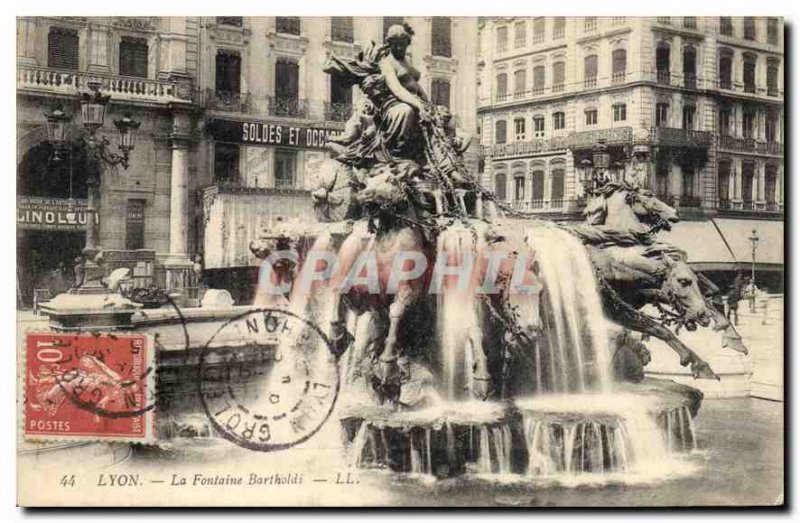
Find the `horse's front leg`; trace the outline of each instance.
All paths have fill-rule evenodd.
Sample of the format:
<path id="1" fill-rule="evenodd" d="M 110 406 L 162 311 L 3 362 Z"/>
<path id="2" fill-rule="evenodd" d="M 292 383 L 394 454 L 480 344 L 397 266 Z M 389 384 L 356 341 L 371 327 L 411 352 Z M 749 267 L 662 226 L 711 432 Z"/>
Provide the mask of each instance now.
<path id="1" fill-rule="evenodd" d="M 398 362 L 398 335 L 400 322 L 413 300 L 413 294 L 410 287 L 401 285 L 398 289 L 393 302 L 389 307 L 389 326 L 383 350 L 379 358 L 379 377 L 381 384 L 383 398 L 395 402 L 400 395 L 400 368 Z"/>

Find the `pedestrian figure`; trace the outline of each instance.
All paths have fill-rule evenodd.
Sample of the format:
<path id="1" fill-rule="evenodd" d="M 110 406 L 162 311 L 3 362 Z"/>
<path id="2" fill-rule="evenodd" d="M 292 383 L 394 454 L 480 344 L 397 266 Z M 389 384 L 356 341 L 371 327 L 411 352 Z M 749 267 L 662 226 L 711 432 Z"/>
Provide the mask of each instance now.
<path id="1" fill-rule="evenodd" d="M 728 311 L 726 316 L 728 320 L 733 322 L 734 325 L 738 325 L 738 304 L 742 297 L 744 285 L 744 277 L 742 273 L 738 272 L 731 286 L 727 295 Z M 730 319 L 732 315 L 734 319 Z"/>

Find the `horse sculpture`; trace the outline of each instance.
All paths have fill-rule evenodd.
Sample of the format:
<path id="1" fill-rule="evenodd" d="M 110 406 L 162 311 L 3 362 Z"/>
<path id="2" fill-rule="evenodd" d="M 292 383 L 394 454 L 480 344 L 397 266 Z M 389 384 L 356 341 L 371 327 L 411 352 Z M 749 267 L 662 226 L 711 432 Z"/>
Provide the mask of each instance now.
<path id="1" fill-rule="evenodd" d="M 622 325 L 662 340 L 679 354 L 681 366 L 690 365 L 694 376 L 700 378 L 717 378 L 708 364 L 682 342 L 667 326 L 684 327 L 688 330 L 695 330 L 698 324 L 706 328 L 713 319 L 717 331 L 724 330 L 723 345 L 739 352 L 747 352 L 733 326 L 708 301 L 701 287 L 708 281 L 697 276 L 687 263 L 685 253 L 673 247 L 656 241 L 653 233 L 668 229 L 678 220 L 676 211 L 647 192 L 620 183 L 610 183 L 602 187 L 586 207 L 587 225 L 571 228 L 586 243 L 599 278 L 606 313 Z M 656 306 L 663 316 L 658 321 L 638 310 L 648 304 Z"/>

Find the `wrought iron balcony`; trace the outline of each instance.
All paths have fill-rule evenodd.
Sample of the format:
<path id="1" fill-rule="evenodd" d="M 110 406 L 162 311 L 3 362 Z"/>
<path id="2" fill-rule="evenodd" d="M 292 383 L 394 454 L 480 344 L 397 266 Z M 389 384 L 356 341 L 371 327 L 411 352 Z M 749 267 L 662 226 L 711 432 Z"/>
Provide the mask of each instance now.
<path id="1" fill-rule="evenodd" d="M 228 111 L 233 112 L 248 113 L 251 109 L 251 98 L 249 93 L 237 93 L 221 91 L 215 91 L 207 88 L 205 96 L 205 107 L 210 110 Z"/>
<path id="2" fill-rule="evenodd" d="M 778 156 L 783 156 L 784 148 L 783 143 L 777 142 L 766 142 L 758 141 L 752 138 L 741 138 L 723 135 L 720 136 L 719 145 L 720 149 L 736 152 L 752 152 L 762 154 Z"/>
<path id="3" fill-rule="evenodd" d="M 684 88 L 695 89 L 697 88 L 697 75 L 694 73 L 684 73 Z"/>
<path id="4" fill-rule="evenodd" d="M 711 132 L 676 128 L 662 127 L 656 127 L 651 129 L 651 139 L 654 144 L 670 146 L 684 147 L 703 148 L 709 147 L 713 136 Z"/>
<path id="5" fill-rule="evenodd" d="M 301 100 L 289 98 L 283 98 L 272 96 L 268 98 L 269 115 L 278 116 L 300 118 L 308 118 L 308 105 L 306 100 Z"/>
<path id="6" fill-rule="evenodd" d="M 349 103 L 339 103 L 325 102 L 325 120 L 330 121 L 343 122 L 348 120 L 352 114 L 353 110 L 353 105 Z"/>
<path id="7" fill-rule="evenodd" d="M 669 70 L 657 70 L 657 83 L 661 84 L 670 85 L 671 83 L 671 74 Z"/>

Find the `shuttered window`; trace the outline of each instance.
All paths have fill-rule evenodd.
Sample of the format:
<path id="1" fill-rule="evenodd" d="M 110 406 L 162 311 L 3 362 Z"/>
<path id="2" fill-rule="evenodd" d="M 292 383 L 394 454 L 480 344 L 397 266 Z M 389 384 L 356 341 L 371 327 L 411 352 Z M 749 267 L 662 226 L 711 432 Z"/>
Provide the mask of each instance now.
<path id="1" fill-rule="evenodd" d="M 432 24 L 432 55 L 446 57 L 451 57 L 451 22 L 449 17 L 433 17 Z"/>
<path id="2" fill-rule="evenodd" d="M 77 30 L 58 27 L 51 27 L 48 34 L 48 67 L 62 69 L 77 70 L 79 66 L 79 38 Z"/>
<path id="3" fill-rule="evenodd" d="M 214 178 L 216 182 L 233 183 L 239 181 L 239 169 L 240 155 L 239 146 L 235 144 L 228 144 L 218 142 L 214 144 Z"/>
<path id="4" fill-rule="evenodd" d="M 148 45 L 146 40 L 142 38 L 125 37 L 123 36 L 120 41 L 119 48 L 119 75 L 146 78 L 148 67 Z"/>
<path id="5" fill-rule="evenodd" d="M 287 150 L 275 150 L 275 184 L 277 188 L 284 189 L 295 188 L 296 168 L 296 152 Z"/>
<path id="6" fill-rule="evenodd" d="M 275 91 L 277 99 L 296 101 L 299 97 L 299 63 L 290 60 L 278 59 L 276 67 Z"/>
<path id="7" fill-rule="evenodd" d="M 276 17 L 276 29 L 278 33 L 295 35 L 298 36 L 300 35 L 300 17 Z"/>
<path id="8" fill-rule="evenodd" d="M 241 58 L 238 52 L 223 50 L 218 50 L 216 57 L 216 75 L 215 84 L 217 93 L 232 94 L 240 94 L 241 68 Z"/>
<path id="9" fill-rule="evenodd" d="M 450 108 L 450 85 L 449 80 L 437 79 L 432 81 L 431 86 L 431 101 L 436 105 L 444 106 Z"/>

